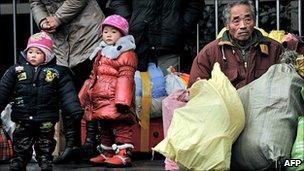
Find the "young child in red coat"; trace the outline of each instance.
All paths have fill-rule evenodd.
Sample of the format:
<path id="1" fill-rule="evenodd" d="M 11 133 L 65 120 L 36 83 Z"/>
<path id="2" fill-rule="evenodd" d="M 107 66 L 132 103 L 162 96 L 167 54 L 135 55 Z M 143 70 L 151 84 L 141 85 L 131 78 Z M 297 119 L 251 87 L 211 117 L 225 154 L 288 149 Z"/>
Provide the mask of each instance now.
<path id="1" fill-rule="evenodd" d="M 137 65 L 137 59 L 134 51 L 135 47 L 134 37 L 128 34 L 128 22 L 122 17 L 118 15 L 111 15 L 102 22 L 102 41 L 97 49 L 95 49 L 91 58 L 95 58 L 92 71 L 90 76 L 85 82 L 79 94 L 80 101 L 82 106 L 85 110 L 84 118 L 89 121 L 92 120 L 100 120 L 101 124 L 101 144 L 97 147 L 101 154 L 89 160 L 94 165 L 101 164 L 111 167 L 120 167 L 131 166 L 131 150 L 134 148 L 132 142 L 132 125 L 136 123 L 136 119 L 133 111 L 134 107 L 133 99 L 134 93 L 134 76 Z"/>

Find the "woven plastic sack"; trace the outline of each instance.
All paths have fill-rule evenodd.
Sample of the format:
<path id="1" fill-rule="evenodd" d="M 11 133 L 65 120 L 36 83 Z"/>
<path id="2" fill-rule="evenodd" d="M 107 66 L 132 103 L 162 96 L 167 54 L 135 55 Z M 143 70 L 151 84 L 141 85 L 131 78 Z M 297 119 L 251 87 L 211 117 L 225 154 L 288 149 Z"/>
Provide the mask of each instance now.
<path id="1" fill-rule="evenodd" d="M 303 171 L 304 169 L 304 116 L 300 116 L 298 119 L 298 123 L 297 134 L 296 139 L 293 145 L 291 155 L 291 159 L 300 159 L 302 161 L 301 165 L 300 165 L 297 167 L 288 168 L 289 171 Z"/>
<path id="2" fill-rule="evenodd" d="M 189 90 L 190 92 L 190 99 L 185 106 L 174 110 L 174 114 L 166 138 L 157 145 L 153 150 L 158 152 L 178 163 L 181 169 L 202 170 L 229 170 L 230 166 L 231 148 L 232 145 L 244 127 L 244 110 L 240 99 L 235 89 L 224 74 L 220 70 L 219 64 L 216 63 L 212 72 L 212 78 L 208 80 L 200 80 L 193 84 Z"/>
<path id="3" fill-rule="evenodd" d="M 151 93 L 150 95 L 151 99 L 151 106 L 147 106 L 145 107 L 150 107 L 150 118 L 154 118 L 161 117 L 162 111 L 161 113 L 162 101 L 167 95 L 165 88 L 165 79 L 161 69 L 158 67 L 153 63 L 149 63 L 148 67 L 148 71 L 150 86 L 149 88 Z M 134 76 L 135 82 L 135 100 L 136 110 L 135 110 L 138 117 L 139 119 L 143 109 L 142 102 L 142 98 L 143 90 L 142 85 L 143 85 L 142 81 L 148 81 L 146 80 L 142 80 L 140 71 L 136 71 Z"/>
<path id="4" fill-rule="evenodd" d="M 304 114 L 304 104 L 300 94 L 301 88 L 304 83 L 304 80 L 299 76 L 294 68 L 290 65 L 283 63 L 271 66 L 266 73 L 256 80 L 238 90 L 238 92 L 242 100 L 245 111 L 246 123 L 244 130 L 236 142 L 233 147 L 232 165 L 232 169 L 237 170 L 266 170 L 274 166 L 277 167 L 281 167 L 278 163 L 284 163 L 285 159 L 289 159 L 291 150 L 295 137 L 298 114 Z"/>

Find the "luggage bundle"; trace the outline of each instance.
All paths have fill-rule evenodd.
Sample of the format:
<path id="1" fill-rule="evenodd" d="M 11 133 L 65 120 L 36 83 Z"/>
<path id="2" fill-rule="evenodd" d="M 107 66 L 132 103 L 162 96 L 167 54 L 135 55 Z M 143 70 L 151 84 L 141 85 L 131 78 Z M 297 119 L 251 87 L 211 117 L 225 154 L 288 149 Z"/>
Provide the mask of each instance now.
<path id="1" fill-rule="evenodd" d="M 0 127 L 0 163 L 2 162 L 6 162 L 11 158 L 13 154 L 12 143 L 12 135 L 15 128 L 15 123 L 11 121 L 11 104 L 8 104 L 5 109 L 5 110 L 1 112 Z"/>
<path id="2" fill-rule="evenodd" d="M 185 105 L 181 99 L 186 100 L 183 96 L 183 92 L 180 92 L 175 101 L 180 101 L 180 107 L 174 110 L 174 114 L 165 139 L 152 149 L 158 152 L 170 159 L 176 162 L 181 169 L 200 170 L 228 170 L 230 166 L 230 161 L 232 144 L 236 139 L 243 129 L 245 118 L 242 104 L 237 92 L 226 76 L 220 71 L 219 63 L 216 63 L 212 72 L 212 78 L 208 80 L 200 80 L 193 84 L 189 91 L 189 100 Z M 169 169 L 169 163 L 168 160 L 165 167 Z M 172 169 L 175 166 L 171 165 Z"/>
<path id="3" fill-rule="evenodd" d="M 158 143 L 163 139 L 163 128 L 162 117 L 163 113 L 162 106 L 162 101 L 170 94 L 176 90 L 181 89 L 186 89 L 189 77 L 189 74 L 177 73 L 173 67 L 168 68 L 168 75 L 164 76 L 164 74 L 160 68 L 153 63 L 149 63 L 147 72 L 142 72 L 136 71 L 134 76 L 135 82 L 135 96 L 136 114 L 139 119 L 140 123 L 133 127 L 134 134 L 133 139 L 135 151 L 143 152 L 147 152 L 151 151 L 151 147 L 155 146 Z"/>
<path id="4" fill-rule="evenodd" d="M 299 55 L 292 51 L 287 51 L 282 54 L 282 63 L 271 66 L 265 74 L 258 79 L 238 90 L 239 95 L 242 101 L 245 110 L 246 122 L 244 130 L 236 142 L 233 147 L 232 164 L 232 168 L 238 170 L 262 170 L 267 169 L 282 168 L 286 159 L 290 159 L 291 155 L 292 146 L 295 140 L 299 115 L 304 115 L 304 102 L 300 92 L 304 83 L 304 79 L 300 76 L 301 68 L 299 64 L 301 59 Z"/>

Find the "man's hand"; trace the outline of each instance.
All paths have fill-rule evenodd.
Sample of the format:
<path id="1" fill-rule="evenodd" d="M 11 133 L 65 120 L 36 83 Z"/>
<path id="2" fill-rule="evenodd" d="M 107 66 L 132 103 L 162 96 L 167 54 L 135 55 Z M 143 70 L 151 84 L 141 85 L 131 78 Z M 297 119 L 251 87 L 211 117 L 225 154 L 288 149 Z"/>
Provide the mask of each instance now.
<path id="1" fill-rule="evenodd" d="M 55 32 L 55 28 L 52 27 L 48 21 L 46 17 L 45 19 L 42 20 L 40 24 L 41 31 L 42 30 L 46 32 L 51 33 Z"/>
<path id="2" fill-rule="evenodd" d="M 40 28 L 43 30 L 49 30 L 51 28 L 46 18 L 42 20 L 40 24 Z"/>
<path id="3" fill-rule="evenodd" d="M 58 21 L 55 16 L 50 16 L 45 19 L 48 21 L 48 22 L 51 28 L 56 29 L 59 25 Z"/>

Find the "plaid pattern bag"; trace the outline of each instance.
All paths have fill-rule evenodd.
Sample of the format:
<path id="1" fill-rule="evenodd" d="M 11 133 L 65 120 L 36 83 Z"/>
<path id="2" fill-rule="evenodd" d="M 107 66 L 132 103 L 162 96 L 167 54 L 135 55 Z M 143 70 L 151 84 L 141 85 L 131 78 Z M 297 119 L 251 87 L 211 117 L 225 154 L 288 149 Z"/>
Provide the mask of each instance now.
<path id="1" fill-rule="evenodd" d="M 12 143 L 11 138 L 10 140 L 8 135 L 3 128 L 1 124 L 0 126 L 0 162 L 5 161 L 11 158 L 13 154 Z"/>

